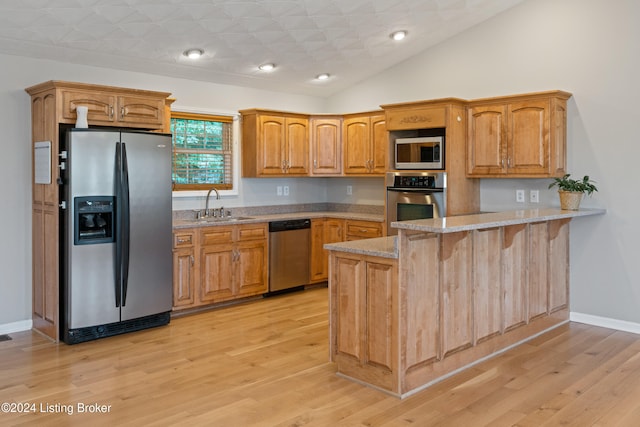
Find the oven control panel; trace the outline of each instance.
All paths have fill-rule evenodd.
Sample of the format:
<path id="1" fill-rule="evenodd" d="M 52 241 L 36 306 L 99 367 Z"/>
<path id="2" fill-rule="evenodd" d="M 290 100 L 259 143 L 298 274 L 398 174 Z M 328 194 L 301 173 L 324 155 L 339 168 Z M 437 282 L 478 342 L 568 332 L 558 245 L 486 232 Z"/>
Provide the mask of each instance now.
<path id="1" fill-rule="evenodd" d="M 393 187 L 398 188 L 436 188 L 436 182 L 435 177 L 431 176 L 395 176 L 394 183 Z"/>

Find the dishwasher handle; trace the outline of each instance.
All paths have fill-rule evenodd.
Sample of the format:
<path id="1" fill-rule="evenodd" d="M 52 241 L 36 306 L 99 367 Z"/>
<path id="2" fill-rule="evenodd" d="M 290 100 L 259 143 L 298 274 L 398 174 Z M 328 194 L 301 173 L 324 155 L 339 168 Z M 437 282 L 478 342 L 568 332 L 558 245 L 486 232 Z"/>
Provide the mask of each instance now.
<path id="1" fill-rule="evenodd" d="M 269 223 L 269 232 L 279 232 L 292 230 L 307 229 L 311 227 L 311 223 L 310 219 L 297 219 L 293 220 L 274 221 Z"/>

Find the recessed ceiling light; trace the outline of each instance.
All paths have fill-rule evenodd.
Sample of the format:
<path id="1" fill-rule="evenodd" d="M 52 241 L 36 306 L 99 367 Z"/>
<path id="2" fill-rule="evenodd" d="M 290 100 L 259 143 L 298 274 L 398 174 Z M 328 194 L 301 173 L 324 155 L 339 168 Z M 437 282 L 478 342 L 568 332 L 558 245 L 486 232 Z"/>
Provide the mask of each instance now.
<path id="1" fill-rule="evenodd" d="M 316 76 L 317 81 L 318 80 L 325 80 L 329 78 L 330 76 L 331 75 L 327 73 L 323 73 Z"/>
<path id="2" fill-rule="evenodd" d="M 276 65 L 273 63 L 267 63 L 260 65 L 258 68 L 262 71 L 271 71 L 276 68 Z"/>
<path id="3" fill-rule="evenodd" d="M 201 49 L 188 49 L 190 50 L 186 50 L 183 54 L 189 58 L 192 59 L 197 59 L 201 57 L 204 53 L 205 52 Z"/>
<path id="4" fill-rule="evenodd" d="M 407 31 L 401 30 L 403 31 L 397 31 L 390 34 L 390 37 L 394 40 L 399 41 L 405 38 L 407 34 Z"/>

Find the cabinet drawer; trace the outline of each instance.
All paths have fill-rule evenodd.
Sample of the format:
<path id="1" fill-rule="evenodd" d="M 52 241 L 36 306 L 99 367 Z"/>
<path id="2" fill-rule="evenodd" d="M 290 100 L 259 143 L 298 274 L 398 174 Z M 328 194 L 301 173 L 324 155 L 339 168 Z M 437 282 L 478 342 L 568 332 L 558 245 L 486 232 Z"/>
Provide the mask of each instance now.
<path id="1" fill-rule="evenodd" d="M 238 241 L 259 240 L 267 238 L 267 223 L 259 224 L 242 225 L 238 226 Z"/>
<path id="2" fill-rule="evenodd" d="M 201 245 L 204 246 L 208 245 L 217 244 L 232 243 L 234 239 L 233 238 L 233 227 L 211 227 L 200 230 Z"/>
<path id="3" fill-rule="evenodd" d="M 365 238 L 382 237 L 382 224 L 380 223 L 366 221 L 362 221 L 348 220 L 346 223 L 346 230 L 347 240 L 352 240 L 361 238 Z"/>
<path id="4" fill-rule="evenodd" d="M 173 248 L 184 248 L 193 247 L 195 242 L 195 233 L 192 231 L 185 232 L 178 232 L 174 233 L 173 238 Z"/>
<path id="5" fill-rule="evenodd" d="M 437 128 L 446 126 L 446 119 L 445 108 L 418 108 L 395 111 L 386 111 L 386 126 L 387 130 L 397 130 Z"/>

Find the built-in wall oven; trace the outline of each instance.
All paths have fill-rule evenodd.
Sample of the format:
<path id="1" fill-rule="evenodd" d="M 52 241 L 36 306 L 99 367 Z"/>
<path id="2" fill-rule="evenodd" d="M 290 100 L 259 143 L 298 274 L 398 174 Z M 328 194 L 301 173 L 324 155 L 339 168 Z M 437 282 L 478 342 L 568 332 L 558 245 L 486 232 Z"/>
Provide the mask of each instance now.
<path id="1" fill-rule="evenodd" d="M 396 171 L 386 173 L 386 203 L 387 235 L 397 235 L 397 230 L 391 227 L 391 222 L 420 219 L 446 217 L 446 172 L 400 172 Z"/>

